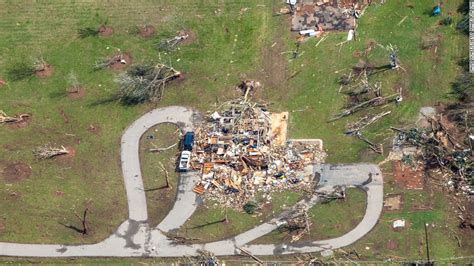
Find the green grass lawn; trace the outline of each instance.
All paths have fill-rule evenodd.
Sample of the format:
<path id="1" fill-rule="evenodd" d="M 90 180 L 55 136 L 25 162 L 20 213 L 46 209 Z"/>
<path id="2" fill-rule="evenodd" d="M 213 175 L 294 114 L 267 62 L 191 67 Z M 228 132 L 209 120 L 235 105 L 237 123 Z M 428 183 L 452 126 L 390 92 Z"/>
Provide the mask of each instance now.
<path id="1" fill-rule="evenodd" d="M 192 242 L 199 242 L 203 243 L 220 240 L 237 235 L 275 217 L 285 209 L 293 205 L 301 199 L 301 193 L 294 191 L 285 191 L 281 192 L 275 192 L 271 194 L 272 200 L 269 204 L 262 198 L 257 198 L 256 201 L 260 207 L 259 211 L 252 215 L 245 213 L 244 210 L 235 210 L 228 207 L 227 214 L 228 222 L 223 222 L 225 215 L 225 211 L 218 203 L 211 201 L 207 201 L 202 205 L 200 205 L 193 216 L 178 230 L 177 234 L 193 240 Z"/>
<path id="2" fill-rule="evenodd" d="M 308 215 L 311 221 L 310 232 L 302 237 L 299 241 L 307 241 L 322 240 L 340 236 L 352 230 L 362 219 L 365 212 L 366 202 L 366 195 L 362 190 L 350 188 L 346 192 L 346 199 L 333 201 L 326 204 L 318 204 L 308 210 Z M 269 234 L 253 241 L 252 243 L 257 244 L 282 243 L 289 243 L 291 238 L 288 234 L 275 230 Z"/>
<path id="3" fill-rule="evenodd" d="M 375 228 L 367 235 L 353 245 L 344 249 L 349 250 L 355 249 L 363 259 L 385 259 L 390 257 L 402 260 L 421 260 L 426 258 L 426 253 L 424 223 L 428 224 L 428 234 L 430 246 L 430 254 L 432 259 L 443 259 L 471 255 L 472 239 L 457 230 L 458 221 L 454 211 L 455 206 L 451 206 L 446 200 L 446 196 L 437 189 L 433 188 L 428 188 L 424 190 L 416 190 L 406 191 L 396 186 L 393 181 L 393 177 L 390 173 L 390 167 L 386 167 L 384 177 L 386 185 L 385 188 L 385 194 L 401 194 L 403 200 L 402 209 L 398 211 L 385 211 Z M 397 219 L 403 219 L 407 221 L 407 226 L 404 230 L 396 231 L 392 229 L 392 222 Z M 396 247 L 388 247 L 389 240 L 396 243 Z M 459 248 L 456 236 L 460 239 L 463 248 Z M 425 209 L 420 209 L 419 206 L 425 206 Z"/>
<path id="4" fill-rule="evenodd" d="M 165 148 L 179 142 L 179 138 L 180 134 L 177 132 L 178 128 L 173 124 L 161 124 L 149 129 L 142 137 L 140 141 L 140 158 L 143 181 L 146 194 L 148 213 L 149 217 L 148 221 L 151 227 L 156 227 L 168 213 L 174 203 L 177 191 L 178 181 L 178 174 L 176 171 L 176 159 L 179 147 L 178 145 L 168 150 L 160 152 L 150 152 L 149 149 L 156 148 Z M 168 173 L 168 178 L 170 187 L 166 187 L 166 180 L 164 170 L 162 170 L 162 165 Z"/>
<path id="5" fill-rule="evenodd" d="M 430 17 L 424 13 L 432 8 L 433 0 L 402 0 L 398 1 L 388 1 L 383 5 L 371 5 L 360 20 L 357 30 L 358 40 L 344 44 L 342 47 L 334 45 L 345 40 L 348 33 L 331 34 L 315 48 L 318 38 L 304 43 L 301 50 L 305 54 L 290 63 L 290 72 L 301 70 L 290 82 L 291 92 L 286 105 L 289 110 L 300 110 L 308 106 L 305 111 L 291 113 L 290 118 L 290 137 L 317 137 L 324 139 L 329 162 L 355 162 L 366 159 L 366 145 L 357 139 L 344 136 L 343 132 L 346 123 L 364 115 L 392 109 L 392 114 L 362 133 L 377 143 L 390 143 L 390 126 L 402 126 L 413 122 L 420 107 L 437 103 L 449 101 L 447 94 L 450 90 L 450 83 L 459 71 L 457 62 L 467 51 L 467 42 L 464 36 L 457 32 L 454 26 L 438 26 L 439 17 Z M 376 108 L 330 123 L 326 122 L 331 115 L 339 112 L 346 102 L 345 96 L 338 93 L 339 87 L 335 80 L 343 74 L 347 73 L 360 59 L 364 59 L 377 66 L 388 64 L 389 53 L 376 45 L 367 58 L 357 57 L 355 51 L 364 51 L 370 39 L 384 46 L 391 44 L 399 49 L 398 55 L 404 70 L 388 71 L 373 76 L 372 81 L 382 81 L 382 89 L 385 96 L 395 93 L 396 84 L 402 86 L 405 94 L 404 101 L 399 107 L 390 105 L 385 108 Z M 421 49 L 422 37 L 428 33 L 440 35 L 442 40 L 436 54 L 430 51 Z M 451 12 L 456 20 L 460 17 L 456 14 L 457 7 L 463 1 L 447 1 L 444 5 L 444 14 Z M 401 25 L 397 24 L 406 16 L 408 17 Z M 413 8 L 406 7 L 407 4 L 413 4 Z M 377 159 L 375 155 L 368 158 Z"/>
<path id="6" fill-rule="evenodd" d="M 113 80 L 118 73 L 109 70 L 93 71 L 92 66 L 98 59 L 114 54 L 117 48 L 131 54 L 134 62 L 153 61 L 167 63 L 186 74 L 186 80 L 168 86 L 160 106 L 179 104 L 204 110 L 231 91 L 239 79 L 239 73 L 251 72 L 259 62 L 267 25 L 273 21 L 269 7 L 260 7 L 261 1 L 244 1 L 229 4 L 210 1 L 195 3 L 191 1 L 182 1 L 177 4 L 159 3 L 144 0 L 131 2 L 118 0 L 105 2 L 97 1 L 78 1 L 34 2 L 0 1 L 0 78 L 7 79 L 7 70 L 21 62 L 30 62 L 33 58 L 41 56 L 55 68 L 51 78 L 10 82 L 0 89 L 0 109 L 12 115 L 18 113 L 31 113 L 33 118 L 30 126 L 20 129 L 11 129 L 4 126 L 0 127 L 0 145 L 3 149 L 0 158 L 2 170 L 7 163 L 22 161 L 32 166 L 32 175 L 26 180 L 12 184 L 0 183 L 0 220 L 5 228 L 0 233 L 0 241 L 39 243 L 87 243 L 100 241 L 112 233 L 127 216 L 127 207 L 120 166 L 119 150 L 120 138 L 124 129 L 139 116 L 155 106 L 150 104 L 128 107 L 113 101 L 107 102 L 116 92 L 117 87 Z M 182 29 L 192 30 L 198 38 L 194 42 L 170 54 L 158 53 L 154 47 L 162 35 L 169 36 Z M 76 156 L 68 161 L 39 161 L 33 158 L 32 149 L 48 143 L 73 146 L 76 150 Z M 91 205 L 90 222 L 91 234 L 84 237 L 58 223 L 73 224 L 78 222 L 74 215 L 74 210 L 80 211 L 89 200 Z M 109 26 L 114 28 L 115 34 L 107 38 L 77 38 L 77 29 L 85 27 L 97 27 L 106 20 Z M 64 96 L 68 86 L 66 76 L 73 70 L 87 92 L 84 98 L 72 100 Z M 127 33 L 133 27 L 145 23 L 154 25 L 159 36 L 147 40 Z M 88 132 L 90 125 L 101 129 L 98 133 Z M 147 176 L 158 176 L 162 173 L 157 168 Z M 242 7 L 251 7 L 246 13 L 239 14 Z M 56 196 L 55 191 L 65 192 L 62 196 Z M 20 196 L 15 198 L 8 196 L 13 192 Z M 217 14 L 213 13 L 218 8 L 223 12 Z"/>
<path id="7" fill-rule="evenodd" d="M 0 221 L 5 227 L 0 233 L 0 241 L 39 243 L 90 243 L 99 241 L 110 235 L 127 216 L 127 207 L 120 166 L 119 146 L 122 131 L 140 115 L 156 106 L 183 105 L 205 111 L 236 95 L 235 85 L 244 77 L 259 79 L 266 86 L 256 94 L 271 104 L 271 110 L 290 110 L 290 138 L 323 138 L 331 162 L 350 162 L 381 159 L 366 152 L 365 143 L 343 135 L 344 124 L 370 112 L 379 112 L 382 108 L 372 109 L 329 124 L 325 121 L 344 106 L 346 99 L 339 93 L 336 79 L 359 61 L 356 52 L 363 50 L 371 39 L 383 45 L 391 44 L 397 47 L 403 70 L 385 72 L 374 76 L 372 80 L 381 80 L 385 96 L 391 94 L 396 86 L 402 86 L 406 93 L 404 102 L 398 107 L 392 106 L 382 109 L 394 111 L 388 118 L 364 131 L 365 135 L 376 142 L 390 143 L 391 134 L 389 127 L 412 123 L 420 107 L 450 100 L 447 94 L 458 70 L 456 62 L 467 50 L 467 40 L 452 27 L 438 26 L 439 18 L 431 18 L 425 13 L 434 5 L 431 0 L 399 0 L 369 7 L 359 22 L 357 40 L 340 47 L 334 45 L 346 39 L 346 33 L 332 33 L 316 47 L 317 39 L 307 41 L 301 46 L 302 56 L 290 62 L 285 51 L 293 49 L 295 35 L 288 32 L 288 16 L 272 16 L 281 5 L 270 0 L 210 1 L 153 1 L 149 0 L 73 1 L 24 1 L 2 0 L 0 6 L 0 79 L 7 79 L 7 71 L 19 63 L 42 57 L 55 68 L 51 78 L 11 82 L 0 88 L 0 109 L 10 114 L 32 113 L 32 121 L 28 127 L 15 129 L 0 125 L 0 171 L 11 162 L 24 162 L 32 166 L 32 174 L 27 180 L 9 184 L 0 179 Z M 167 86 L 163 100 L 157 105 L 124 106 L 110 99 L 118 89 L 113 80 L 118 73 L 110 70 L 92 71 L 92 65 L 100 58 L 113 55 L 117 49 L 131 54 L 134 62 L 165 62 L 185 74 L 185 79 Z M 366 257 L 379 257 L 387 237 L 406 239 L 394 253 L 409 257 L 422 256 L 424 251 L 418 252 L 418 243 L 422 237 L 421 225 L 424 221 L 454 225 L 440 195 L 434 194 L 434 211 L 409 213 L 406 209 L 400 214 L 385 214 L 377 227 L 355 247 Z M 75 157 L 68 160 L 37 161 L 31 150 L 48 143 L 71 146 L 76 150 Z M 154 47 L 161 38 L 169 36 L 182 29 L 193 31 L 197 37 L 195 41 L 171 53 L 159 53 Z M 460 254 L 447 228 L 433 227 L 432 233 L 434 257 Z M 228 214 L 236 221 L 230 229 L 209 227 L 216 239 L 228 234 L 235 234 L 260 222 L 260 217 L 241 217 L 240 213 Z M 141 159 L 151 163 L 143 166 L 145 185 L 151 188 L 162 182 L 160 169 L 155 167 L 157 162 L 166 158 L 142 153 Z M 81 212 L 88 201 L 91 209 L 90 217 L 91 235 L 83 236 L 65 227 L 59 223 L 78 225 L 73 211 Z M 102 22 L 114 28 L 114 35 L 107 38 L 77 38 L 77 29 L 87 27 L 98 27 Z M 86 91 L 85 97 L 73 100 L 64 95 L 68 85 L 66 78 L 71 71 L 75 72 Z M 194 226 L 221 217 L 223 211 L 211 208 L 200 211 L 192 218 Z M 146 39 L 129 33 L 136 25 L 152 24 L 156 29 L 158 36 Z M 440 35 L 442 41 L 436 52 L 420 49 L 424 34 Z M 406 217 L 412 225 L 407 231 L 397 233 L 390 231 L 389 220 L 396 217 Z M 160 205 L 155 194 L 151 193 L 150 214 L 152 224 L 158 223 L 164 213 L 157 212 L 168 205 Z M 387 64 L 389 53 L 376 46 L 367 59 L 375 65 Z M 455 11 L 461 0 L 444 2 L 444 14 Z M 273 208 L 278 208 L 284 202 L 273 201 Z M 378 250 L 371 243 L 378 243 L 382 248 Z M 91 125 L 99 130 L 90 132 Z M 290 79 L 295 70 L 300 72 Z M 405 22 L 398 24 L 406 16 Z"/>

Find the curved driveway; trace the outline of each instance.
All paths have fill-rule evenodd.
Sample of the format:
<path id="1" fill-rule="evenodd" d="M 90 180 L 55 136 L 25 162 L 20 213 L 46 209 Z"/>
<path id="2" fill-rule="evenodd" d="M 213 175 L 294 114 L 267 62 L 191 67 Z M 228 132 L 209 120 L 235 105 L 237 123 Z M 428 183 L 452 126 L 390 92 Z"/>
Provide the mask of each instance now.
<path id="1" fill-rule="evenodd" d="M 225 240 L 206 244 L 184 245 L 174 245 L 161 233 L 180 227 L 193 213 L 197 205 L 196 195 L 191 191 L 193 185 L 198 179 L 197 175 L 192 173 L 181 176 L 177 199 L 173 208 L 165 219 L 155 228 L 149 228 L 145 193 L 142 180 L 138 153 L 140 137 L 150 128 L 158 123 L 176 123 L 183 131 L 192 130 L 194 125 L 198 120 L 198 114 L 187 108 L 176 106 L 156 109 L 147 113 L 134 122 L 124 133 L 121 143 L 121 155 L 123 176 L 128 200 L 129 219 L 120 225 L 116 232 L 108 238 L 100 243 L 88 245 L 55 245 L 33 244 L 0 243 L 0 256 L 43 257 L 83 257 L 87 256 L 102 257 L 113 257 L 159 256 L 166 257 L 193 256 L 197 254 L 198 249 L 205 249 L 219 255 L 228 255 L 239 254 L 238 246 L 258 255 L 287 254 L 292 253 L 311 252 L 342 247 L 353 243 L 365 235 L 375 226 L 382 211 L 383 199 L 383 182 L 382 175 L 377 166 L 368 164 L 340 165 L 315 165 L 313 169 L 308 169 L 321 175 L 318 191 L 330 191 L 335 185 L 356 186 L 367 191 L 367 209 L 362 221 L 351 231 L 340 237 L 327 240 L 295 244 L 287 246 L 269 244 L 265 245 L 246 245 L 251 241 L 276 229 L 277 218 L 256 227 L 235 237 Z M 315 197 L 306 203 L 310 206 L 314 205 L 319 200 Z"/>

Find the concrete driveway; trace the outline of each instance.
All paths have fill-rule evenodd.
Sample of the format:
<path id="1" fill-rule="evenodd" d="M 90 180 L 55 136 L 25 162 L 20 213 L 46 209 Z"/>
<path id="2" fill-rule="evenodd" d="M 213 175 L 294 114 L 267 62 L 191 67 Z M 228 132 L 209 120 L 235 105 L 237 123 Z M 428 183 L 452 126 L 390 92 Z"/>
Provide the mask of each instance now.
<path id="1" fill-rule="evenodd" d="M 34 244 L 0 243 L 0 256 L 39 257 L 146 257 L 151 256 L 160 257 L 175 257 L 196 255 L 199 249 L 205 249 L 219 255 L 231 255 L 241 253 L 237 248 L 241 247 L 257 255 L 285 254 L 307 252 L 312 252 L 342 247 L 353 243 L 365 235 L 375 226 L 381 213 L 383 205 L 383 180 L 381 172 L 376 165 L 368 164 L 333 165 L 316 165 L 308 170 L 320 175 L 320 185 L 316 190 L 329 191 L 336 185 L 352 186 L 359 187 L 367 192 L 367 210 L 360 224 L 343 236 L 322 241 L 317 241 L 288 245 L 284 250 L 282 244 L 272 245 L 248 245 L 248 243 L 276 229 L 276 222 L 279 217 L 229 239 L 200 245 L 173 245 L 163 233 L 180 227 L 195 211 L 197 204 L 197 197 L 191 190 L 198 177 L 197 173 L 190 173 L 181 176 L 178 192 L 174 207 L 161 223 L 155 228 L 149 228 L 147 221 L 148 217 L 145 193 L 142 180 L 139 157 L 139 142 L 141 135 L 153 126 L 162 123 L 175 123 L 184 131 L 192 130 L 199 119 L 199 115 L 188 108 L 176 106 L 156 109 L 147 113 L 134 122 L 124 133 L 121 143 L 121 156 L 123 176 L 127 195 L 129 219 L 120 225 L 116 232 L 108 238 L 100 243 L 89 245 L 56 245 Z M 307 202 L 308 206 L 312 206 L 318 202 L 317 194 Z"/>

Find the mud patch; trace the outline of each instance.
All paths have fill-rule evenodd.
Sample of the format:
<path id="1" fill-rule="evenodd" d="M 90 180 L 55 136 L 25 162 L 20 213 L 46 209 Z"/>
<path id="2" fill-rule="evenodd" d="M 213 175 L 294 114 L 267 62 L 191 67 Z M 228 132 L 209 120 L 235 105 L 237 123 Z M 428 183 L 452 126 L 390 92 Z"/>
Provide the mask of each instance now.
<path id="1" fill-rule="evenodd" d="M 195 32 L 190 30 L 186 30 L 179 33 L 180 36 L 184 35 L 188 35 L 188 37 L 181 42 L 180 45 L 189 45 L 193 43 L 197 40 L 197 36 Z"/>
<path id="2" fill-rule="evenodd" d="M 43 69 L 37 70 L 33 73 L 39 78 L 46 78 L 51 76 L 54 72 L 53 66 L 49 64 L 44 64 L 42 68 Z"/>
<path id="3" fill-rule="evenodd" d="M 72 158 L 74 158 L 76 154 L 76 149 L 70 146 L 65 146 L 65 147 L 69 152 L 70 153 L 60 155 L 53 157 L 54 160 L 59 161 L 67 162 L 72 160 Z"/>
<path id="4" fill-rule="evenodd" d="M 85 95 L 85 89 L 81 87 L 77 87 L 79 88 L 71 88 L 67 90 L 67 92 L 68 98 L 74 100 L 83 98 Z"/>
<path id="5" fill-rule="evenodd" d="M 14 183 L 19 182 L 26 179 L 30 177 L 32 173 L 32 169 L 31 168 L 28 164 L 21 162 L 17 162 L 15 163 L 11 163 L 6 166 L 2 171 L 1 174 L 5 182 L 10 183 Z"/>
<path id="6" fill-rule="evenodd" d="M 420 165 L 416 170 L 414 167 L 406 165 L 402 165 L 401 161 L 393 161 L 392 166 L 393 164 L 393 172 L 395 179 L 396 184 L 406 189 L 412 189 L 414 190 L 419 189 L 423 189 L 424 185 L 424 169 Z"/>
<path id="7" fill-rule="evenodd" d="M 128 67 L 132 62 L 132 57 L 130 54 L 126 53 L 122 54 L 120 54 L 113 57 L 112 60 L 111 64 L 109 66 L 110 69 L 117 70 L 122 70 Z"/>
<path id="8" fill-rule="evenodd" d="M 398 249 L 398 242 L 394 240 L 388 240 L 386 246 L 386 248 L 390 250 L 394 250 Z"/>
<path id="9" fill-rule="evenodd" d="M 103 26 L 99 27 L 98 31 L 100 36 L 103 37 L 108 37 L 113 35 L 114 31 L 112 27 L 107 27 L 109 26 L 101 25 Z"/>
<path id="10" fill-rule="evenodd" d="M 150 37 L 154 35 L 156 30 L 155 29 L 154 27 L 150 25 L 148 25 L 141 27 L 139 30 L 139 35 L 142 37 L 146 38 Z"/>
<path id="11" fill-rule="evenodd" d="M 22 120 L 18 122 L 13 122 L 5 124 L 9 127 L 9 128 L 14 129 L 24 128 L 28 126 L 32 121 L 32 115 L 30 114 L 25 114 L 22 116 Z"/>

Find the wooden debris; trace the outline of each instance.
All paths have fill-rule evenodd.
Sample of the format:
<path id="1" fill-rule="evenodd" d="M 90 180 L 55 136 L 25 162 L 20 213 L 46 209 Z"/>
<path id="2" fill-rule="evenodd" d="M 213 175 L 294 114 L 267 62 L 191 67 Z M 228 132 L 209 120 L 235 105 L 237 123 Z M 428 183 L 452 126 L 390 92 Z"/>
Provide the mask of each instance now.
<path id="1" fill-rule="evenodd" d="M 178 145 L 178 141 L 177 143 L 175 143 L 169 146 L 164 148 L 160 148 L 155 145 L 155 144 L 152 143 L 150 144 L 156 148 L 150 148 L 149 151 L 152 152 L 160 152 L 168 150 Z"/>
<path id="2" fill-rule="evenodd" d="M 359 131 L 368 126 L 374 123 L 387 115 L 391 113 L 391 111 L 387 111 L 378 114 L 372 115 L 368 115 L 353 123 L 349 123 L 346 127 L 347 129 L 345 133 L 346 134 L 350 135 L 355 134 Z"/>
<path id="3" fill-rule="evenodd" d="M 292 188 L 302 189 L 307 186 L 311 185 L 311 178 L 307 178 L 302 171 L 307 164 L 324 161 L 325 153 L 320 146 L 312 143 L 281 141 L 278 134 L 274 134 L 273 126 L 278 122 L 273 120 L 266 104 L 251 101 L 249 94 L 249 81 L 240 86 L 247 89 L 242 89 L 243 97 L 223 103 L 212 113 L 195 133 L 195 143 L 192 153 L 192 164 L 193 169 L 202 171 L 201 180 L 193 190 L 207 198 L 236 209 L 240 209 L 260 191 L 266 195 L 273 191 Z M 223 199 L 230 194 L 229 201 Z M 285 131 L 281 127 L 278 132 Z"/>
<path id="4" fill-rule="evenodd" d="M 264 264 L 262 260 L 259 259 L 259 258 L 252 254 L 250 252 L 243 249 L 239 247 L 237 248 L 243 253 L 247 255 L 253 259 L 258 263 L 262 265 Z"/>
<path id="5" fill-rule="evenodd" d="M 390 102 L 392 102 L 396 100 L 399 95 L 398 93 L 385 97 L 379 96 L 358 104 L 347 109 L 345 109 L 328 120 L 328 122 L 331 122 L 350 115 L 355 113 L 363 109 L 370 107 L 384 105 Z"/>

